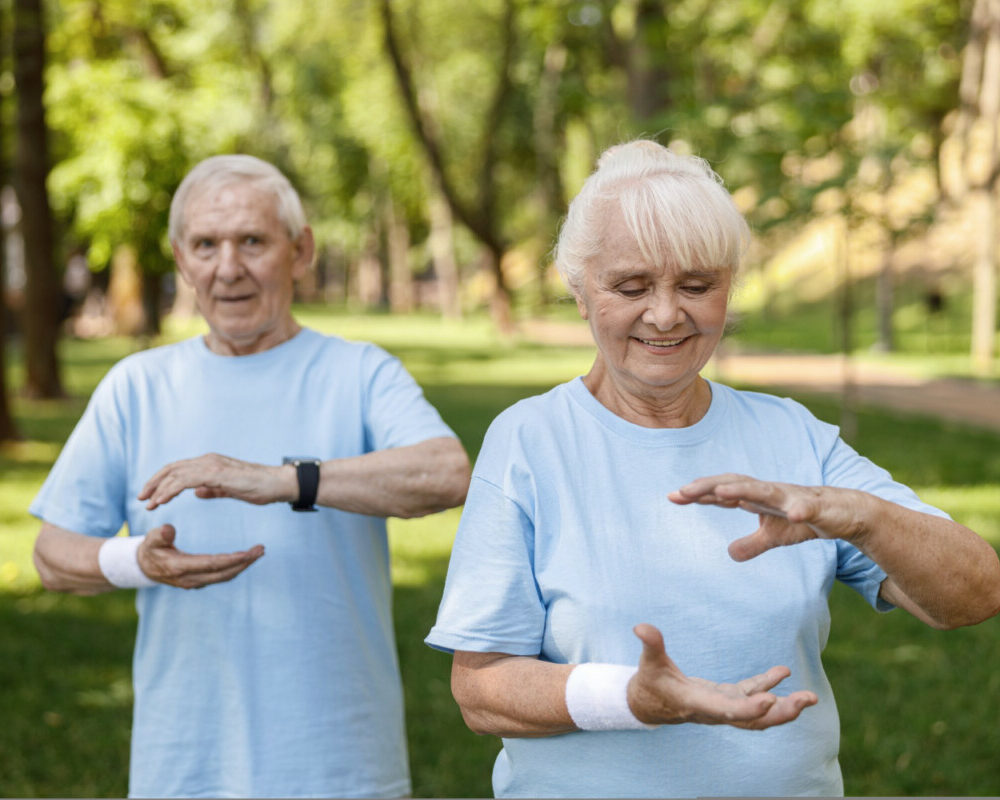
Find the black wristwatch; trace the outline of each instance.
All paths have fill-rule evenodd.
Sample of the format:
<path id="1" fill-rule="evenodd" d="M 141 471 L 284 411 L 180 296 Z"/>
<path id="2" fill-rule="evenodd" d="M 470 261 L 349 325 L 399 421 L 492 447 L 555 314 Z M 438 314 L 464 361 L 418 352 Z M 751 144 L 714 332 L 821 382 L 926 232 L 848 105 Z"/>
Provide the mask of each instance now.
<path id="1" fill-rule="evenodd" d="M 318 511 L 315 505 L 319 484 L 321 460 L 315 458 L 300 456 L 285 456 L 282 464 L 290 464 L 295 465 L 299 490 L 298 499 L 290 504 L 293 511 Z"/>

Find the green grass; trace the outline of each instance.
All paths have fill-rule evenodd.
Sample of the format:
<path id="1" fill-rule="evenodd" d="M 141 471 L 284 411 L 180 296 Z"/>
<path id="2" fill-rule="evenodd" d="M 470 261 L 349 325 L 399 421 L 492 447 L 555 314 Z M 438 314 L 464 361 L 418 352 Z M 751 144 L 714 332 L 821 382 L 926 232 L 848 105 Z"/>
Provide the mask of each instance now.
<path id="1" fill-rule="evenodd" d="M 129 675 L 136 616 L 129 591 L 85 599 L 41 592 L 29 558 L 37 523 L 24 511 L 81 411 L 90 390 L 109 365 L 134 348 L 128 339 L 97 342 L 66 342 L 62 350 L 72 399 L 56 402 L 16 401 L 16 413 L 27 440 L 0 450 L 0 631 L 0 683 L 4 688 L 4 725 L 0 726 L 0 796 L 123 796 L 126 790 L 131 693 Z M 996 795 L 1000 790 L 1000 728 L 995 721 L 1000 702 L 1000 620 L 949 633 L 934 632 L 900 612 L 878 616 L 850 591 L 836 588 L 832 597 L 833 629 L 825 659 L 842 716 L 842 761 L 848 795 Z M 488 796 L 497 740 L 472 734 L 464 726 L 449 691 L 450 658 L 422 644 L 436 612 L 458 514 L 457 510 L 416 520 L 390 522 L 397 634 L 404 679 L 415 796 Z M 424 386 L 427 394 L 475 455 L 491 418 L 511 403 L 584 371 L 593 357 L 590 348 L 551 348 L 499 339 L 483 318 L 448 324 L 433 317 L 350 316 L 307 307 L 299 312 L 304 322 L 319 329 L 377 341 L 399 355 Z M 867 409 L 859 414 L 857 448 L 998 545 L 1000 541 L 1000 434 Z M 826 398 L 803 398 L 820 417 L 836 422 L 840 409 Z M 194 322 L 170 328 L 169 336 L 188 335 L 200 327 Z"/>

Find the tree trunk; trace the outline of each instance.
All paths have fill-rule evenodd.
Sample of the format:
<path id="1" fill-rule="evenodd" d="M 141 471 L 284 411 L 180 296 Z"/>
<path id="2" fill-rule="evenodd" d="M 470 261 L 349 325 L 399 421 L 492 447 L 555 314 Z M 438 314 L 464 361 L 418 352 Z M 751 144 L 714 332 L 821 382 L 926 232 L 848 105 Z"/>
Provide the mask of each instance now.
<path id="1" fill-rule="evenodd" d="M 6 310 L 6 239 L 4 225 L 0 221 L 0 442 L 20 438 L 12 415 L 9 400 L 9 394 L 6 379 L 6 352 L 8 320 Z M 0 124 L 0 187 L 7 183 L 7 174 L 4 144 L 5 144 L 5 129 Z M 4 17 L 0 14 L 0 48 L 4 49 L 5 38 Z"/>
<path id="2" fill-rule="evenodd" d="M 996 192 L 987 187 L 973 192 L 975 202 L 974 211 L 979 219 L 979 234 L 977 238 L 977 250 L 973 272 L 973 294 L 971 355 L 975 372 L 987 375 L 991 369 L 995 350 L 997 283 L 996 269 L 997 257 L 997 203 Z"/>
<path id="3" fill-rule="evenodd" d="M 48 133 L 43 103 L 45 53 L 44 28 L 40 0 L 16 0 L 14 41 L 15 75 L 18 102 L 16 159 L 15 163 L 16 187 L 22 211 L 22 226 L 27 278 L 23 324 L 25 345 L 26 394 L 36 397 L 57 397 L 63 394 L 57 356 L 61 303 L 61 289 L 53 259 L 53 225 L 46 184 L 49 169 L 48 150 Z"/>
<path id="4" fill-rule="evenodd" d="M 1000 131 L 1000 38 L 1000 0 L 986 0 L 988 9 L 985 21 L 986 37 L 982 66 L 979 100 L 979 112 L 986 129 L 985 134 L 986 150 L 984 157 L 982 180 L 976 182 L 975 194 L 983 226 L 973 272 L 973 314 L 971 352 L 974 368 L 981 373 L 987 373 L 991 368 L 995 350 L 997 286 L 996 268 L 998 247 L 997 238 L 997 150 Z"/>
<path id="5" fill-rule="evenodd" d="M 410 239 L 409 230 L 405 219 L 400 219 L 390 194 L 385 202 L 386 255 L 387 253 L 389 283 L 388 290 L 390 310 L 395 313 L 411 313 L 415 308 L 413 275 L 409 259 Z"/>
<path id="6" fill-rule="evenodd" d="M 134 247 L 129 244 L 120 244 L 115 250 L 112 256 L 110 269 L 111 273 L 107 296 L 108 306 L 116 334 L 124 336 L 137 336 L 146 332 L 147 328 L 143 298 L 142 278 Z"/>
<path id="7" fill-rule="evenodd" d="M 482 144 L 479 162 L 478 195 L 475 202 L 466 201 L 450 178 L 445 163 L 442 138 L 436 135 L 436 127 L 419 104 L 411 67 L 405 57 L 396 32 L 391 0 L 382 0 L 383 41 L 404 106 L 417 140 L 423 150 L 436 182 L 456 218 L 478 239 L 488 254 L 488 266 L 495 281 L 491 307 L 495 322 L 502 333 L 508 334 L 512 331 L 511 311 L 511 291 L 500 268 L 507 243 L 499 229 L 501 215 L 497 209 L 498 191 L 495 170 L 498 161 L 496 132 L 505 113 L 511 94 L 511 67 L 515 38 L 515 6 L 513 0 L 506 0 L 502 20 L 502 48 L 497 67 L 497 80 L 482 132 Z"/>
<path id="8" fill-rule="evenodd" d="M 453 229 L 453 220 L 450 207 L 439 191 L 433 191 L 429 199 L 430 230 L 428 244 L 437 281 L 440 311 L 445 319 L 457 319 L 461 317 L 461 306 L 459 292 L 459 272 L 454 250 Z"/>
<path id="9" fill-rule="evenodd" d="M 887 238 L 882 256 L 882 263 L 876 279 L 876 302 L 878 325 L 878 338 L 876 346 L 880 352 L 892 352 L 895 345 L 893 323 L 894 301 L 894 273 L 893 266 L 896 237 L 892 231 L 886 231 Z"/>
<path id="10" fill-rule="evenodd" d="M 568 56 L 567 48 L 560 42 L 549 43 L 545 51 L 543 62 L 543 68 L 533 115 L 533 129 L 537 168 L 537 184 L 536 195 L 539 206 L 538 223 L 540 240 L 547 243 L 553 241 L 555 222 L 563 210 L 563 189 L 559 168 L 559 156 L 563 148 L 562 133 L 558 126 L 556 111 L 558 107 L 558 93 Z M 549 264 L 547 258 L 538 258 L 536 266 L 536 278 L 538 285 L 538 306 L 544 310 L 551 302 L 548 281 Z"/>

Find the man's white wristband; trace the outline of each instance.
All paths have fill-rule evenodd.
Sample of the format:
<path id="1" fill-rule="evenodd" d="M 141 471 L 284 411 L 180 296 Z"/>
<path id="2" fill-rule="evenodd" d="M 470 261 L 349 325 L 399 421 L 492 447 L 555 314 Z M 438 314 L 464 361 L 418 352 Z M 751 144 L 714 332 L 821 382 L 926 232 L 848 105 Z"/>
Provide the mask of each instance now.
<path id="1" fill-rule="evenodd" d="M 151 579 L 140 568 L 137 558 L 137 549 L 144 540 L 145 536 L 117 536 L 108 539 L 101 545 L 98 556 L 100 569 L 106 579 L 113 585 L 120 588 L 139 588 L 155 586 L 159 583 Z"/>
<path id="2" fill-rule="evenodd" d="M 566 702 L 569 713 L 574 723 L 579 729 L 591 731 L 606 730 L 643 730 L 657 727 L 642 722 L 635 717 L 628 704 L 627 689 L 630 680 L 637 671 L 637 667 L 598 663 L 584 663 L 575 667 L 570 674 L 566 686 Z"/>

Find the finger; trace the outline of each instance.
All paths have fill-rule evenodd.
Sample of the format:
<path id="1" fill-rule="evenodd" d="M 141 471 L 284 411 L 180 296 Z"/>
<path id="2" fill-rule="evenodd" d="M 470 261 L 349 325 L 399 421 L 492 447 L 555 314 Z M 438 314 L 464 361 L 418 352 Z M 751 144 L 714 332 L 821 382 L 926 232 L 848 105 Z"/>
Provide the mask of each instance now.
<path id="1" fill-rule="evenodd" d="M 735 685 L 747 696 L 761 692 L 766 692 L 773 688 L 786 678 L 791 674 L 790 670 L 784 666 L 775 666 L 763 673 L 741 680 Z"/>
<path id="2" fill-rule="evenodd" d="M 185 459 L 169 463 L 162 467 L 152 476 L 147 481 L 137 496 L 138 499 L 142 500 L 152 496 L 158 486 L 165 480 L 167 476 L 173 473 L 191 459 Z"/>
<path id="3" fill-rule="evenodd" d="M 735 562 L 744 562 L 750 560 L 781 544 L 772 539 L 759 527 L 755 532 L 749 535 L 735 540 L 728 545 L 728 553 Z"/>
<path id="4" fill-rule="evenodd" d="M 249 550 L 222 554 L 199 554 L 195 555 L 174 551 L 167 555 L 154 558 L 147 569 L 144 565 L 143 570 L 153 579 L 183 588 L 193 588 L 226 579 L 225 576 L 237 574 L 261 557 L 264 553 L 263 545 L 257 545 Z"/>
<path id="5" fill-rule="evenodd" d="M 747 476 L 733 473 L 727 473 L 699 478 L 681 487 L 671 494 L 684 498 L 688 501 L 692 501 L 697 497 L 713 493 L 717 487 L 736 481 L 743 481 L 748 480 Z"/>
<path id="6" fill-rule="evenodd" d="M 263 545 L 256 545 L 248 550 L 216 554 L 196 554 L 178 553 L 177 556 L 179 569 L 186 573 L 194 575 L 225 571 L 241 565 L 248 565 L 262 556 L 265 552 Z"/>
<path id="7" fill-rule="evenodd" d="M 756 693 L 750 696 L 738 696 L 725 693 L 716 687 L 704 686 L 696 686 L 690 694 L 689 705 L 692 710 L 692 720 L 706 724 L 734 724 L 750 722 L 764 717 L 778 700 L 775 695 L 765 692 Z"/>
<path id="8" fill-rule="evenodd" d="M 168 502 L 181 493 L 187 486 L 175 473 L 171 473 L 162 477 L 152 489 L 147 496 L 149 501 L 146 506 L 146 510 L 153 510 L 159 506 Z"/>
<path id="9" fill-rule="evenodd" d="M 807 691 L 800 691 L 778 699 L 762 716 L 742 723 L 738 726 L 754 730 L 760 730 L 790 722 L 796 719 L 804 709 L 817 704 L 818 698 L 814 693 Z"/>
<path id="10" fill-rule="evenodd" d="M 208 585 L 230 581 L 247 569 L 263 555 L 263 547 L 261 552 L 254 558 L 233 565 L 227 568 L 204 573 L 191 574 L 187 575 L 176 584 L 181 588 L 190 589 L 201 588 Z"/>

